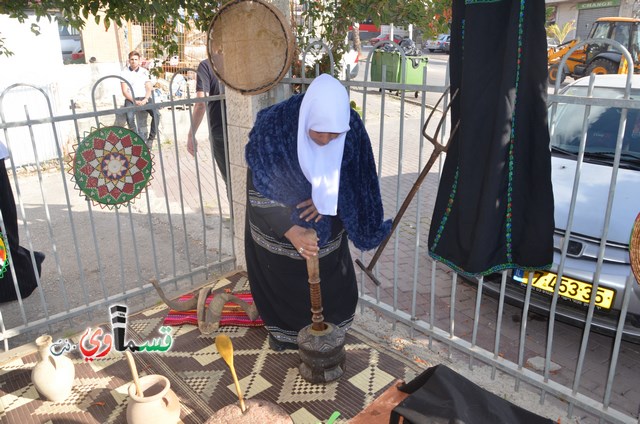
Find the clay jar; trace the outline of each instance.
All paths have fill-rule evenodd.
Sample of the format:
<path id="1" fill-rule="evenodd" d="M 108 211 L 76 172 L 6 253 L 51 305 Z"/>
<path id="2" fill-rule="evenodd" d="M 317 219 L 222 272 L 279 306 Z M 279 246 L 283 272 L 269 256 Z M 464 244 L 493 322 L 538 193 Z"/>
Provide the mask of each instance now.
<path id="1" fill-rule="evenodd" d="M 49 335 L 43 335 L 37 338 L 35 342 L 38 348 L 39 355 L 39 359 L 32 371 L 31 377 L 32 382 L 39 393 L 42 397 L 54 402 L 63 402 L 70 394 L 72 389 L 75 376 L 75 369 L 71 359 L 65 356 L 55 356 L 51 354 L 50 349 L 52 342 L 52 337 Z"/>
<path id="2" fill-rule="evenodd" d="M 134 382 L 128 388 L 129 400 L 127 408 L 127 424 L 175 424 L 179 421 L 180 413 L 180 404 L 179 400 L 175 394 L 170 388 L 170 382 L 166 377 L 155 374 L 141 377 L 139 381 L 143 397 L 136 394 L 136 388 Z"/>

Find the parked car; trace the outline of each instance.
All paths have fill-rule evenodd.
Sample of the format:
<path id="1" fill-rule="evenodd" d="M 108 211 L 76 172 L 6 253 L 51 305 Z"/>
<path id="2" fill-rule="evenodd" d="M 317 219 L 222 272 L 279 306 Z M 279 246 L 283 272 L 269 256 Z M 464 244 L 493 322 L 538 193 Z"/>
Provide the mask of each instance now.
<path id="1" fill-rule="evenodd" d="M 339 77 L 342 79 L 346 79 L 347 64 L 349 67 L 349 79 L 352 79 L 356 78 L 359 72 L 359 55 L 357 51 L 350 46 L 349 49 L 341 56 L 340 65 L 341 72 Z M 304 56 L 305 66 L 309 68 L 314 68 L 316 63 L 320 62 L 325 55 L 327 54 L 322 45 L 320 40 L 310 40 L 311 47 L 307 53 L 300 52 L 299 59 L 301 62 Z M 308 73 L 307 76 L 311 76 Z"/>
<path id="2" fill-rule="evenodd" d="M 588 303 L 592 295 L 596 296 L 596 307 L 591 327 L 597 331 L 613 334 L 625 295 L 625 283 L 631 272 L 629 253 L 629 241 L 634 221 L 640 210 L 640 109 L 629 109 L 625 129 L 612 209 L 597 292 L 592 289 L 604 224 L 621 113 L 622 108 L 592 105 L 588 121 L 586 143 L 570 237 L 567 241 L 565 235 L 581 136 L 585 106 L 577 104 L 558 104 L 555 116 L 550 115 L 550 125 L 556 125 L 551 141 L 552 163 L 552 178 L 555 208 L 554 261 L 550 272 L 534 272 L 532 284 L 531 310 L 544 314 L 549 311 L 554 288 L 556 284 L 563 243 L 568 243 L 556 312 L 558 319 L 582 326 L 586 320 Z M 640 342 L 640 283 L 632 277 L 633 281 L 624 334 L 625 339 Z M 597 75 L 593 97 L 614 99 L 623 97 L 627 75 Z M 511 275 L 506 294 L 507 301 L 517 304 L 523 303 L 528 273 L 516 269 Z M 575 81 L 563 90 L 563 94 L 574 96 L 587 96 L 589 77 Z M 487 276 L 487 288 L 494 294 L 499 293 L 500 274 Z M 640 97 L 640 75 L 633 75 L 631 98 Z"/>
<path id="3" fill-rule="evenodd" d="M 380 42 L 385 41 L 389 41 L 390 39 L 390 34 L 381 34 L 376 37 L 370 39 L 369 41 L 372 46 L 377 44 Z M 398 44 L 402 41 L 404 37 L 394 34 L 393 39 L 394 42 Z"/>
<path id="4" fill-rule="evenodd" d="M 426 42 L 424 47 L 430 52 L 440 51 L 445 52 L 449 51 L 450 34 L 440 34 L 437 38 L 431 39 Z"/>

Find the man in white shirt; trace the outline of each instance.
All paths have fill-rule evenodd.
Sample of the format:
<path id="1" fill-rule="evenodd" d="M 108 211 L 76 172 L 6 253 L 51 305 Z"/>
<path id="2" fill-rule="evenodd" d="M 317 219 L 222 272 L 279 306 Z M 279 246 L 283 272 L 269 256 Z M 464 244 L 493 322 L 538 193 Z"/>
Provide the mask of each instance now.
<path id="1" fill-rule="evenodd" d="M 129 66 L 124 69 L 121 75 L 128 83 L 121 81 L 121 89 L 125 99 L 124 107 L 136 105 L 140 106 L 148 104 L 153 104 L 152 89 L 152 83 L 150 79 L 149 72 L 144 68 L 140 66 L 140 53 L 132 50 L 129 54 Z M 157 134 L 157 126 L 159 123 L 159 114 L 157 109 L 150 109 L 146 110 L 152 118 L 151 125 L 146 143 L 150 146 Z M 126 116 L 127 120 L 127 124 L 130 129 L 136 131 L 136 126 L 134 118 L 134 112 L 127 112 Z M 137 129 L 139 134 L 143 129 Z"/>

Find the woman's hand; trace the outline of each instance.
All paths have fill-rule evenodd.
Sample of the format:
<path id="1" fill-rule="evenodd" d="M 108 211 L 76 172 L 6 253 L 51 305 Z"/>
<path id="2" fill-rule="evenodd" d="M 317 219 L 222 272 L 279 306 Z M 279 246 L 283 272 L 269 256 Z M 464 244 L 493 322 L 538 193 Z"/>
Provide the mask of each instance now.
<path id="1" fill-rule="evenodd" d="M 310 258 L 317 255 L 319 251 L 318 243 L 318 239 L 314 230 L 304 228 L 294 224 L 284 235 L 293 245 L 301 256 L 306 259 Z"/>
<path id="2" fill-rule="evenodd" d="M 322 215 L 318 212 L 311 198 L 296 205 L 296 208 L 301 209 L 305 208 L 299 216 L 299 217 L 307 222 L 314 220 L 315 223 L 322 219 Z"/>

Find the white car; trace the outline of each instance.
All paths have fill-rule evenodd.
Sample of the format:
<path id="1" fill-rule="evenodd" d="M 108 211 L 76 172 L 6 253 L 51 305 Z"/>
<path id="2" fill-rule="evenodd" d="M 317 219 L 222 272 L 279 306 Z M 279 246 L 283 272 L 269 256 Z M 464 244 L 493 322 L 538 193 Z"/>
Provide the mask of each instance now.
<path id="1" fill-rule="evenodd" d="M 555 208 L 554 263 L 550 273 L 534 272 L 531 309 L 546 315 L 549 309 L 559 267 L 563 243 L 568 243 L 556 312 L 558 318 L 579 325 L 585 323 L 590 296 L 595 295 L 595 310 L 592 323 L 594 329 L 610 334 L 615 331 L 625 292 L 625 283 L 631 272 L 629 252 L 630 235 L 636 218 L 640 211 L 640 109 L 628 109 L 627 117 L 608 230 L 597 292 L 592 289 L 604 226 L 622 108 L 592 105 L 588 120 L 587 135 L 576 200 L 574 216 L 569 239 L 565 238 L 585 111 L 584 104 L 558 104 L 555 116 L 549 115 L 550 127 L 555 126 L 551 140 L 552 162 L 552 178 Z M 634 278 L 623 336 L 629 340 L 640 342 L 640 286 Z M 596 75 L 593 97 L 613 99 L 623 97 L 627 75 Z M 527 282 L 527 273 L 518 270 L 513 273 L 512 284 L 507 284 L 507 299 L 521 305 Z M 563 89 L 562 94 L 586 97 L 588 88 L 589 76 L 577 80 Z M 640 99 L 640 75 L 633 75 L 631 97 Z M 499 289 L 499 278 L 488 278 L 493 294 Z"/>
<path id="2" fill-rule="evenodd" d="M 357 51 L 351 48 L 343 54 L 340 61 L 340 71 L 339 79 L 346 79 L 347 66 L 349 69 L 349 79 L 353 79 L 357 77 L 359 70 L 359 55 Z M 301 51 L 299 59 L 302 61 L 303 57 L 305 65 L 309 68 L 314 68 L 316 63 L 320 63 L 323 58 L 327 53 L 323 46 L 321 41 L 318 40 L 310 42 L 310 48 L 306 53 Z M 315 75 L 313 70 L 310 75 L 307 71 L 305 76 L 309 77 Z"/>
<path id="3" fill-rule="evenodd" d="M 445 52 L 449 52 L 450 34 L 441 34 L 435 39 L 431 39 L 426 42 L 424 47 L 430 52 L 440 51 Z"/>

